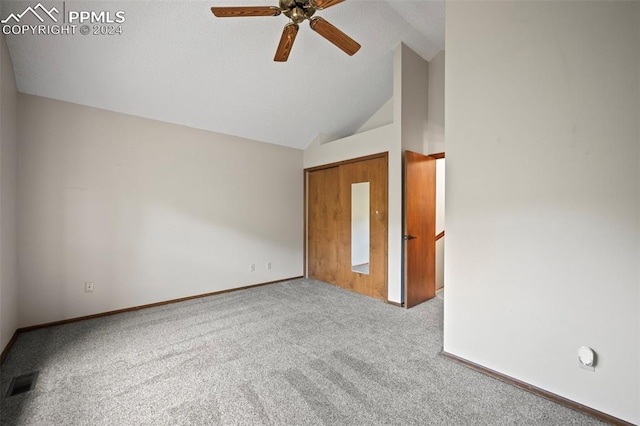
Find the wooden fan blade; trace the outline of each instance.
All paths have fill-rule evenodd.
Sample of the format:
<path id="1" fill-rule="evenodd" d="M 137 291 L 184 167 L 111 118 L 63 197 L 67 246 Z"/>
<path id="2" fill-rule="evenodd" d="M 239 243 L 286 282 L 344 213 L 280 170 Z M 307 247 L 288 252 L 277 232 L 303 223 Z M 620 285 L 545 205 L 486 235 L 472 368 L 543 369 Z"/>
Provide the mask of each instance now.
<path id="1" fill-rule="evenodd" d="M 244 6 L 242 7 L 211 7 L 212 13 L 217 17 L 240 17 L 263 16 L 275 16 L 280 15 L 281 12 L 279 8 L 271 6 Z"/>
<path id="2" fill-rule="evenodd" d="M 315 17 L 310 20 L 311 28 L 346 53 L 351 56 L 359 50 L 361 46 L 359 44 L 344 33 L 324 19 L 319 17 Z"/>
<path id="3" fill-rule="evenodd" d="M 344 2 L 346 0 L 313 0 L 313 2 L 314 6 L 318 9 L 325 9 L 340 3 Z"/>
<path id="4" fill-rule="evenodd" d="M 273 61 L 282 62 L 286 62 L 290 53 L 298 31 L 298 25 L 294 23 L 288 23 L 284 28 L 277 50 Z"/>

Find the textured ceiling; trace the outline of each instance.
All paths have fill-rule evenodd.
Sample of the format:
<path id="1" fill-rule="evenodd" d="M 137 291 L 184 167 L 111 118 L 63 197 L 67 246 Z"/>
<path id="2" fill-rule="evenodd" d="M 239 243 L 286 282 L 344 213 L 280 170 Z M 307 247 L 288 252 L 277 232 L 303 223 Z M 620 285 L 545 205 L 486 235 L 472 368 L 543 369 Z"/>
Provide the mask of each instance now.
<path id="1" fill-rule="evenodd" d="M 392 51 L 402 41 L 427 60 L 444 48 L 444 1 L 368 1 L 350 0 L 317 13 L 360 43 L 363 47 L 355 56 L 349 57 L 309 28 L 307 21 L 302 24 L 288 62 L 275 64 L 273 58 L 286 17 L 216 18 L 209 12 L 212 5 L 276 5 L 278 0 L 212 0 L 208 1 L 91 1 L 41 2 L 46 6 L 56 5 L 71 10 L 124 10 L 127 16 L 120 35 L 7 35 L 19 91 L 27 93 L 178 124 L 302 149 L 319 133 L 337 137 L 350 135 L 392 96 Z M 1 18 L 37 3 L 2 1 Z"/>

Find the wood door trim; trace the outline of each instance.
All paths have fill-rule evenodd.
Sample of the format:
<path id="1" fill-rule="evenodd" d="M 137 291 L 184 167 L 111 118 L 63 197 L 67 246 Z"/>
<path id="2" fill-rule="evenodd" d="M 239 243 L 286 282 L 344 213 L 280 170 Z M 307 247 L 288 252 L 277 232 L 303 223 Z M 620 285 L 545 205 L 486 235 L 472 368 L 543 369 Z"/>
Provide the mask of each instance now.
<path id="1" fill-rule="evenodd" d="M 345 160 L 337 162 L 312 167 L 304 169 L 305 173 L 336 167 L 338 167 L 341 165 L 369 160 L 379 158 L 388 157 L 388 151 L 383 152 L 366 156 L 350 159 Z"/>
<path id="2" fill-rule="evenodd" d="M 307 267 L 307 240 L 308 236 L 307 232 L 308 214 L 308 204 L 307 200 L 308 196 L 308 173 L 303 170 L 303 272 L 303 277 L 308 278 Z"/>
<path id="3" fill-rule="evenodd" d="M 540 388 L 478 364 L 447 352 L 443 350 L 441 356 L 491 377 L 524 390 L 545 398 L 576 411 L 586 414 L 613 425 L 629 426 L 633 426 L 633 424 L 566 398 Z"/>
<path id="4" fill-rule="evenodd" d="M 437 241 L 445 236 L 445 232 L 444 230 L 438 234 L 435 238 L 436 242 Z"/>

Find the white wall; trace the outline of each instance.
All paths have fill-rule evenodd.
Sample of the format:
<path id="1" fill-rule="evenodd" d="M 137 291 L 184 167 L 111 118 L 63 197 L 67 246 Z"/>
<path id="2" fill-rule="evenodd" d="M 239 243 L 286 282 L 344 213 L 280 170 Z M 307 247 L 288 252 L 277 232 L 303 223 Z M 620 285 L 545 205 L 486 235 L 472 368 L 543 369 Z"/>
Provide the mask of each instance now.
<path id="1" fill-rule="evenodd" d="M 425 153 L 424 149 L 425 141 L 427 136 L 429 63 L 402 43 L 396 51 L 400 53 L 401 68 L 400 72 L 401 78 L 400 98 L 401 112 L 401 130 L 402 150 L 408 150 L 419 153 Z"/>
<path id="2" fill-rule="evenodd" d="M 390 98 L 387 102 L 366 121 L 355 133 L 355 134 L 364 132 L 370 130 L 388 125 L 393 123 L 393 98 Z"/>
<path id="3" fill-rule="evenodd" d="M 428 100 L 428 114 L 424 152 L 428 154 L 439 153 L 445 151 L 445 110 L 444 106 L 445 96 L 445 51 L 441 51 L 429 61 Z"/>
<path id="4" fill-rule="evenodd" d="M 17 215 L 17 146 L 18 140 L 17 125 L 17 90 L 11 62 L 4 35 L 0 35 L 0 185 L 0 353 L 4 350 L 16 329 L 18 324 L 17 305 L 18 301 L 17 256 L 17 236 L 16 231 Z"/>
<path id="5" fill-rule="evenodd" d="M 446 285 L 444 350 L 487 367 L 630 422 L 640 423 L 639 318 L 640 185 L 639 168 L 640 2 L 451 2 L 447 4 L 446 29 L 446 68 L 447 178 L 445 272 Z M 595 373 L 577 367 L 577 349 L 582 345 L 591 346 L 599 355 Z"/>
<path id="6" fill-rule="evenodd" d="M 302 275 L 302 238 L 303 220 L 302 151 L 208 132 L 34 96 L 19 95 L 20 162 L 19 167 L 19 237 L 20 325 L 24 326 Z M 84 293 L 84 284 L 87 280 L 95 283 L 95 293 Z M 250 263 L 256 264 L 256 272 L 250 272 Z M 265 268 L 268 261 L 272 262 L 272 270 Z"/>

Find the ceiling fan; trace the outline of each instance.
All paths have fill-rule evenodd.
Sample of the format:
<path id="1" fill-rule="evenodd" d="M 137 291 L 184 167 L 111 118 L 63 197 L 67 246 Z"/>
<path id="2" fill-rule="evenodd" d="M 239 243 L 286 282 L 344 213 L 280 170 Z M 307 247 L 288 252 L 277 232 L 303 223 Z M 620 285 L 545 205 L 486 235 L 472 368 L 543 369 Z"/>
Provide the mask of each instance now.
<path id="1" fill-rule="evenodd" d="M 276 16 L 283 14 L 292 20 L 284 28 L 275 56 L 273 61 L 282 62 L 287 61 L 298 31 L 298 25 L 305 20 L 309 20 L 311 28 L 350 56 L 356 53 L 361 47 L 358 43 L 327 21 L 320 17 L 314 17 L 315 12 L 338 4 L 346 0 L 279 0 L 279 7 L 271 6 L 214 7 L 210 8 L 216 17 Z"/>

